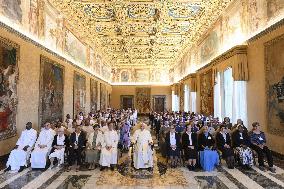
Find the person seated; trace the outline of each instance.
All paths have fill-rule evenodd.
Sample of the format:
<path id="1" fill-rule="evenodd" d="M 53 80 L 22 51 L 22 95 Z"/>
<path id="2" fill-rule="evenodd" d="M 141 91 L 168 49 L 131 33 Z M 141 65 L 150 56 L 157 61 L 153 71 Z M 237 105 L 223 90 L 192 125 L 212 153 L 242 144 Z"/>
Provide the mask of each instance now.
<path id="1" fill-rule="evenodd" d="M 22 132 L 20 137 L 17 142 L 15 147 L 14 148 L 11 152 L 9 156 L 8 160 L 6 164 L 7 168 L 4 171 L 6 172 L 11 170 L 20 172 L 24 170 L 24 168 L 28 166 L 28 162 L 32 148 L 33 148 L 37 138 L 37 131 L 32 128 L 32 123 L 30 122 L 29 121 L 26 125 L 26 129 L 23 131 Z"/>
<path id="2" fill-rule="evenodd" d="M 44 129 L 42 129 L 36 142 L 34 149 L 31 154 L 31 168 L 36 168 L 43 169 L 46 167 L 47 159 L 52 147 L 52 143 L 54 138 L 54 130 L 51 129 L 51 124 L 47 122 L 44 126 Z"/>
<path id="3" fill-rule="evenodd" d="M 182 138 L 182 146 L 184 154 L 184 158 L 187 162 L 187 166 L 189 170 L 194 170 L 196 166 L 196 162 L 198 154 L 197 149 L 197 135 L 196 133 L 192 131 L 192 127 L 189 123 L 189 125 L 187 125 L 186 132 L 183 133 Z"/>
<path id="4" fill-rule="evenodd" d="M 269 170 L 274 173 L 275 172 L 275 168 L 273 166 L 273 158 L 270 150 L 266 145 L 266 140 L 265 133 L 260 130 L 260 125 L 257 121 L 252 124 L 253 130 L 250 137 L 251 142 L 252 146 L 251 144 L 252 149 L 256 151 L 258 155 L 258 157 L 259 169 L 263 171 L 265 170 L 264 159 L 264 154 L 266 155 L 268 164 L 269 166 Z"/>
<path id="5" fill-rule="evenodd" d="M 99 129 L 99 125 L 96 125 L 92 128 L 94 128 L 94 132 L 90 133 L 89 137 L 88 138 L 87 144 L 86 157 L 85 161 L 90 164 L 88 169 L 91 170 L 95 169 L 98 165 L 100 156 L 101 146 L 101 142 L 100 144 L 101 139 L 99 139 L 103 136 L 101 131 Z"/>
<path id="6" fill-rule="evenodd" d="M 87 139 L 89 135 L 93 132 L 94 132 L 93 126 L 90 125 L 90 121 L 87 119 L 85 120 L 83 120 L 82 123 L 82 132 L 83 130 L 86 134 Z"/>
<path id="7" fill-rule="evenodd" d="M 112 171 L 113 171 L 117 163 L 118 151 L 118 145 L 119 137 L 117 131 L 116 132 L 113 128 L 113 123 L 109 123 L 107 129 L 103 131 L 103 136 L 99 142 L 101 142 L 102 147 L 100 157 L 100 161 L 101 169 L 99 170 L 103 171 L 106 167 L 110 167 Z"/>
<path id="8" fill-rule="evenodd" d="M 241 125 L 243 128 L 244 132 L 248 133 L 248 131 L 246 127 L 244 125 L 242 120 L 241 119 L 237 119 L 237 123 L 233 126 L 231 130 L 232 130 L 233 133 L 235 130 L 238 130 L 238 126 Z"/>
<path id="9" fill-rule="evenodd" d="M 250 143 L 250 139 L 246 131 L 245 130 L 243 125 L 238 125 L 236 131 L 232 133 L 232 145 L 233 147 L 236 151 L 239 164 L 245 168 L 250 169 L 253 164 L 253 154 L 250 148 L 249 149 Z"/>
<path id="10" fill-rule="evenodd" d="M 170 157 L 170 166 L 174 168 L 177 167 L 177 164 L 179 160 L 180 156 L 181 145 L 180 141 L 181 141 L 179 133 L 176 133 L 175 127 L 173 126 L 170 127 L 170 132 L 167 133 L 166 136 L 165 140 L 167 148 L 167 156 Z"/>
<path id="11" fill-rule="evenodd" d="M 232 123 L 230 122 L 230 118 L 229 117 L 225 117 L 223 123 L 221 124 L 225 125 L 230 131 L 232 128 Z"/>
<path id="12" fill-rule="evenodd" d="M 67 135 L 65 134 L 64 133 L 65 130 L 64 127 L 61 127 L 57 129 L 57 133 L 54 137 L 52 144 L 52 148 L 51 152 L 49 156 L 50 162 L 51 163 L 49 169 L 52 169 L 54 166 L 54 160 L 57 159 L 58 163 L 57 167 L 58 166 L 59 167 L 64 164 L 64 159 L 65 149 L 68 145 L 69 147 L 69 139 Z"/>
<path id="13" fill-rule="evenodd" d="M 211 134 L 208 131 L 208 126 L 203 126 L 203 129 L 202 127 L 201 132 L 198 137 L 198 142 L 200 153 L 200 163 L 202 168 L 206 171 L 213 171 L 215 166 L 219 164 L 219 156 L 216 150 L 215 149 L 215 141 Z"/>
<path id="14" fill-rule="evenodd" d="M 234 167 L 234 162 L 235 164 L 234 157 L 234 152 L 232 148 L 231 147 L 231 138 L 229 132 L 228 134 L 228 129 L 225 124 L 220 126 L 220 130 L 216 135 L 216 142 L 218 150 L 219 150 L 222 152 L 222 156 L 226 161 L 227 165 L 229 169 L 233 169 Z"/>
<path id="15" fill-rule="evenodd" d="M 82 162 L 82 153 L 86 145 L 86 134 L 82 131 L 81 130 L 81 126 L 77 126 L 75 129 L 75 133 L 74 131 L 70 136 L 70 141 L 68 151 L 69 151 L 68 158 L 68 162 L 69 166 L 67 170 L 68 171 L 70 171 L 72 166 L 77 162 L 76 171 L 77 173 L 79 170 L 80 166 Z"/>

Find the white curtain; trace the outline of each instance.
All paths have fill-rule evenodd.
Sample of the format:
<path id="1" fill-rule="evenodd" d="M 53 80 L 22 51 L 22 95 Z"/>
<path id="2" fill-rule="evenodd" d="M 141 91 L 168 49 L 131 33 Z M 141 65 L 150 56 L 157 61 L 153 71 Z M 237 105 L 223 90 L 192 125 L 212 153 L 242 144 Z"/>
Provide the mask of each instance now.
<path id="1" fill-rule="evenodd" d="M 196 92 L 190 92 L 189 108 L 189 111 L 197 113 L 196 112 Z"/>
<path id="2" fill-rule="evenodd" d="M 221 83 L 221 79 L 220 72 L 218 72 L 216 76 L 216 84 L 214 86 L 214 118 L 219 117 L 220 120 L 222 120 L 222 103 L 221 105 L 222 99 Z"/>
<path id="3" fill-rule="evenodd" d="M 232 121 L 233 111 L 233 101 L 234 85 L 234 81 L 232 75 L 232 68 L 229 68 L 224 71 L 224 111 L 223 113 L 224 117 L 229 117 Z"/>
<path id="4" fill-rule="evenodd" d="M 189 94 L 190 96 L 189 91 L 189 87 L 186 83 L 186 85 L 184 85 L 184 111 L 187 112 L 189 111 Z"/>
<path id="5" fill-rule="evenodd" d="M 179 99 L 178 95 L 175 94 L 173 90 L 172 93 L 172 111 L 179 111 Z"/>
<path id="6" fill-rule="evenodd" d="M 243 122 L 246 127 L 248 127 L 247 116 L 247 101 L 246 90 L 247 82 L 245 81 L 234 81 L 234 85 L 233 100 L 233 111 L 232 122 L 235 123 L 236 123 L 237 119 L 242 119 Z"/>

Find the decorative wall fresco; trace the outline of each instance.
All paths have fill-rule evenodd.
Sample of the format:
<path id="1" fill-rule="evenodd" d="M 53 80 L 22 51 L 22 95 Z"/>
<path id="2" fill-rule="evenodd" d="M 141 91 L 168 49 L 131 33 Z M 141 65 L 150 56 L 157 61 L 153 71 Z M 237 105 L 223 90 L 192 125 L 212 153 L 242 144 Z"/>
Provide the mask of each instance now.
<path id="1" fill-rule="evenodd" d="M 90 62 L 90 66 L 93 72 L 94 71 L 95 71 L 94 65 L 95 67 L 96 61 L 95 52 L 93 48 L 90 48 L 90 60 L 89 64 Z"/>
<path id="2" fill-rule="evenodd" d="M 41 56 L 40 81 L 40 95 L 39 100 L 40 98 L 39 109 L 39 126 L 41 126 L 47 122 L 52 122 L 58 120 L 63 121 L 63 108 L 64 102 L 63 104 L 64 92 L 64 67 L 63 67 L 52 60 L 48 59 L 47 57 Z"/>
<path id="3" fill-rule="evenodd" d="M 0 140 L 6 139 L 16 135 L 16 119 L 18 100 L 17 86 L 18 82 L 18 72 L 19 50 L 19 46 L 12 42 L 0 37 Z"/>
<path id="4" fill-rule="evenodd" d="M 266 73 L 266 80 L 267 102 L 267 119 L 268 131 L 272 134 L 277 135 L 284 136 L 284 49 L 284 35 L 283 35 L 265 44 L 265 48 L 266 54 L 265 53 Z"/>
<path id="5" fill-rule="evenodd" d="M 106 102 L 107 104 L 107 98 L 106 100 L 107 96 L 106 96 L 107 94 L 106 85 L 102 83 L 100 83 L 100 110 L 105 110 L 107 105 Z"/>
<path id="6" fill-rule="evenodd" d="M 123 70 L 122 72 L 121 70 L 120 79 L 121 77 L 121 82 L 128 82 L 130 80 L 129 75 L 130 75 L 128 71 L 127 70 Z"/>
<path id="7" fill-rule="evenodd" d="M 201 61 L 204 62 L 208 61 L 209 60 L 215 56 L 213 55 L 216 55 L 218 51 L 219 45 L 219 40 L 218 36 L 217 31 L 212 31 L 204 41 L 201 45 Z"/>
<path id="8" fill-rule="evenodd" d="M 96 111 L 97 109 L 98 92 L 98 81 L 97 81 L 93 79 L 91 79 L 90 82 L 90 95 L 91 101 L 90 99 L 91 105 L 91 111 Z"/>
<path id="9" fill-rule="evenodd" d="M 46 11 L 45 18 L 45 32 L 44 30 L 45 35 L 45 39 L 46 43 L 48 43 L 50 47 L 54 49 L 59 48 L 60 50 L 60 47 L 62 44 L 61 45 L 57 44 L 57 39 L 62 38 L 64 34 L 63 31 L 58 28 L 56 20 L 56 16 L 53 15 L 56 14 L 51 11 L 53 10 L 48 10 L 50 11 Z"/>
<path id="10" fill-rule="evenodd" d="M 101 75 L 101 71 L 102 61 L 102 57 L 99 55 L 97 55 L 96 58 L 96 63 L 94 67 L 95 71 L 95 73 L 98 73 L 96 74 Z"/>
<path id="11" fill-rule="evenodd" d="M 136 104 L 136 108 L 139 113 L 146 113 L 150 112 L 151 108 L 151 88 L 146 88 L 148 87 L 138 88 L 140 87 L 136 88 L 136 99 L 135 97 Z"/>
<path id="12" fill-rule="evenodd" d="M 73 100 L 74 110 L 74 116 L 81 112 L 86 113 L 86 108 L 85 110 L 86 104 L 86 78 L 85 76 L 80 74 L 77 72 L 75 72 L 74 75 L 74 81 L 73 86 L 74 84 L 73 92 L 73 96 L 74 102 Z"/>
<path id="13" fill-rule="evenodd" d="M 208 70 L 200 75 L 200 112 L 205 115 L 213 115 L 213 109 L 214 105 L 213 100 L 213 91 L 212 74 L 212 70 Z"/>
<path id="14" fill-rule="evenodd" d="M 71 31 L 67 30 L 66 31 L 65 42 L 65 46 L 64 51 L 76 61 L 80 62 L 82 64 L 86 64 L 87 58 L 87 51 L 85 46 Z"/>
<path id="15" fill-rule="evenodd" d="M 22 0 L 0 0 L 0 13 L 11 21 L 16 23 L 17 24 L 21 25 L 22 24 L 23 16 L 22 4 Z"/>
<path id="16" fill-rule="evenodd" d="M 38 18 L 39 14 L 38 13 L 39 9 L 38 4 L 38 0 L 32 0 L 28 1 L 30 2 L 30 7 L 28 15 L 29 21 L 29 32 L 34 35 L 37 36 L 38 36 L 39 32 Z"/>
<path id="17" fill-rule="evenodd" d="M 266 8 L 267 14 L 267 21 L 269 21 L 275 17 L 279 16 L 280 15 L 284 13 L 282 12 L 284 8 L 284 1 L 282 0 L 266 0 L 267 6 L 267 10 Z"/>
<path id="18" fill-rule="evenodd" d="M 149 70 L 147 69 L 136 69 L 135 72 L 134 79 L 135 77 L 135 82 L 148 82 L 149 80 L 149 75 L 150 77 L 149 72 Z"/>

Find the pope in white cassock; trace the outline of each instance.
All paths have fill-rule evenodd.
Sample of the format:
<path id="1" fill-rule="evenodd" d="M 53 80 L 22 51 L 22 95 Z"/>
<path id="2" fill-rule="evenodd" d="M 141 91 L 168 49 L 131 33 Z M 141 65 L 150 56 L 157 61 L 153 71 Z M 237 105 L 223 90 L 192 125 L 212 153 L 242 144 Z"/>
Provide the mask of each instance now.
<path id="1" fill-rule="evenodd" d="M 15 147 L 11 152 L 10 154 L 6 166 L 7 164 L 7 169 L 5 169 L 5 172 L 11 170 L 21 172 L 26 166 L 27 168 L 27 162 L 29 158 L 31 151 L 35 143 L 37 136 L 37 131 L 32 128 L 32 123 L 30 122 L 29 121 L 26 125 L 26 129 L 23 131 L 22 132 L 20 137 L 17 142 Z"/>
<path id="2" fill-rule="evenodd" d="M 145 128 L 147 124 L 143 123 L 141 124 L 141 128 L 136 130 L 134 133 L 132 140 L 135 146 L 133 159 L 134 163 L 134 167 L 137 169 L 144 168 L 149 168 L 153 167 L 153 151 L 151 147 L 152 144 L 153 146 L 153 142 L 152 137 L 150 131 Z"/>
<path id="3" fill-rule="evenodd" d="M 101 169 L 102 170 L 106 167 L 111 167 L 112 170 L 114 170 L 114 167 L 117 163 L 117 147 L 119 139 L 118 133 L 113 128 L 113 123 L 109 123 L 108 125 L 108 129 L 105 129 L 103 132 L 103 136 L 95 142 L 100 143 L 101 143 L 101 145 L 100 164 L 102 166 Z"/>
<path id="4" fill-rule="evenodd" d="M 52 147 L 52 143 L 54 138 L 55 132 L 51 127 L 50 123 L 46 123 L 44 129 L 42 129 L 36 142 L 35 147 L 31 155 L 31 168 L 45 168 L 47 159 L 48 156 Z"/>

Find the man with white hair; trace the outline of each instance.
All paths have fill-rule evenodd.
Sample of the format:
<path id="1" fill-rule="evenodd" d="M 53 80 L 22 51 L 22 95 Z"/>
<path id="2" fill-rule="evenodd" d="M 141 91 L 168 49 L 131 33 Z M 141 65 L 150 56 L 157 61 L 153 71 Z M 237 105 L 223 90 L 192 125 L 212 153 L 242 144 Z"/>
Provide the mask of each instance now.
<path id="1" fill-rule="evenodd" d="M 49 156 L 49 157 L 51 164 L 49 168 L 50 169 L 52 169 L 54 165 L 53 163 L 55 158 L 56 158 L 58 162 L 58 166 L 57 164 L 58 168 L 59 166 L 64 164 L 64 158 L 65 148 L 68 147 L 69 143 L 69 141 L 68 136 L 64 134 L 65 129 L 63 128 L 65 127 L 61 127 L 57 129 L 57 135 L 55 135 L 53 141 L 52 146 L 52 150 L 50 155 Z"/>
<path id="2" fill-rule="evenodd" d="M 37 131 L 32 128 L 32 123 L 30 122 L 29 121 L 26 125 L 26 129 L 23 131 L 22 132 L 20 137 L 17 142 L 15 147 L 14 148 L 11 152 L 9 156 L 9 158 L 6 165 L 7 165 L 7 169 L 5 169 L 5 172 L 10 170 L 15 171 L 21 172 L 26 166 L 27 168 L 27 162 L 29 158 L 31 151 L 35 143 L 37 136 Z"/>
<path id="3" fill-rule="evenodd" d="M 134 167 L 137 169 L 144 168 L 152 168 L 153 166 L 153 151 L 151 147 L 152 144 L 153 146 L 153 142 L 152 137 L 150 131 L 146 129 L 147 124 L 143 123 L 141 124 L 141 128 L 136 130 L 134 133 L 132 140 L 132 141 L 135 145 L 134 155 L 133 159 L 134 163 Z"/>
<path id="4" fill-rule="evenodd" d="M 35 147 L 31 155 L 31 168 L 40 168 L 42 169 L 46 167 L 46 163 L 48 155 L 51 149 L 53 140 L 54 138 L 54 130 L 51 129 L 51 125 L 50 123 L 46 123 L 44 127 L 44 129 L 42 129 L 36 142 Z"/>

